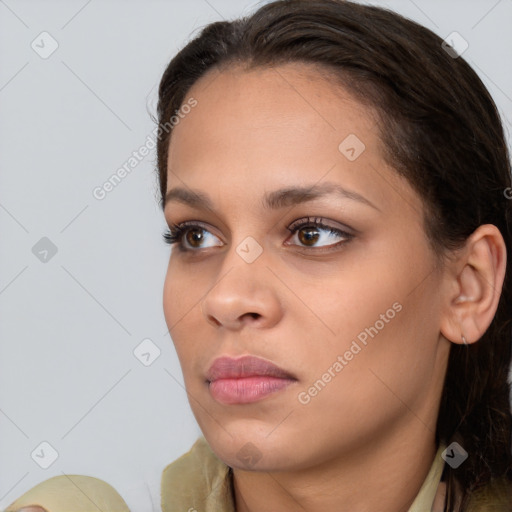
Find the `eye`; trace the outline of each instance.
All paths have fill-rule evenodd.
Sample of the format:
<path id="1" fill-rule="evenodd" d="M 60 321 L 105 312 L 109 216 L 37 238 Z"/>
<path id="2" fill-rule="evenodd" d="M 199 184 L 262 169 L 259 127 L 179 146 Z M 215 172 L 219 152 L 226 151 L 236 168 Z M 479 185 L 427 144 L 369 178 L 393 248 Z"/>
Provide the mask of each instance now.
<path id="1" fill-rule="evenodd" d="M 301 247 L 309 247 L 314 248 L 318 247 L 335 246 L 339 245 L 348 241 L 354 237 L 354 235 L 343 230 L 323 223 L 321 218 L 308 218 L 298 220 L 291 224 L 287 229 L 292 232 L 293 236 L 291 240 L 296 242 L 290 245 L 298 245 Z"/>
<path id="2" fill-rule="evenodd" d="M 287 242 L 286 245 L 296 245 L 307 248 L 334 247 L 347 242 L 355 236 L 343 230 L 324 223 L 321 218 L 312 218 L 308 217 L 296 221 L 287 228 L 293 235 L 291 238 L 292 243 Z M 192 251 L 210 247 L 221 246 L 224 244 L 204 226 L 194 221 L 190 221 L 179 224 L 171 224 L 170 229 L 163 233 L 164 242 L 171 245 L 176 244 L 183 251 Z M 206 244 L 210 241 L 209 245 Z"/>
<path id="3" fill-rule="evenodd" d="M 171 245 L 177 244 L 180 249 L 184 251 L 200 249 L 210 247 L 223 245 L 218 238 L 201 225 L 192 221 L 179 224 L 171 224 L 170 228 L 163 233 L 164 242 Z M 205 241 L 215 241 L 215 239 L 221 243 L 212 243 L 209 245 L 204 245 Z"/>

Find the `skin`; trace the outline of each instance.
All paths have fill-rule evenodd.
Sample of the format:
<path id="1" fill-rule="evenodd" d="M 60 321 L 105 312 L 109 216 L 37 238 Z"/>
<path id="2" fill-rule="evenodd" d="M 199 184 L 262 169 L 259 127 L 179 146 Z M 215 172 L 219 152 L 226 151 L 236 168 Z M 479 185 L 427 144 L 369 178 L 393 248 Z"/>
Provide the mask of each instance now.
<path id="1" fill-rule="evenodd" d="M 180 361 L 191 408 L 208 443 L 220 459 L 233 468 L 236 511 L 406 512 L 415 498 L 431 466 L 437 448 L 433 437 L 451 342 L 460 343 L 462 331 L 469 343 L 476 341 L 493 317 L 504 272 L 504 246 L 493 226 L 475 234 L 468 246 L 446 265 L 440 265 L 425 235 L 422 200 L 409 184 L 385 163 L 375 115 L 345 91 L 322 79 L 315 68 L 302 64 L 286 64 L 273 69 L 212 71 L 195 83 L 186 96 L 196 98 L 199 104 L 174 128 L 169 148 L 167 190 L 180 187 L 201 192 L 211 198 L 212 209 L 203 209 L 174 199 L 165 205 L 166 223 L 200 222 L 206 230 L 197 250 L 183 239 L 188 252 L 173 245 L 164 286 L 163 302 L 165 318 Z M 293 374 L 298 380 L 281 391 L 252 404 L 224 405 L 212 399 L 204 374 L 218 356 L 261 356 Z M 371 204 L 331 194 L 276 210 L 262 207 L 263 194 L 285 187 L 305 186 L 332 182 L 363 196 Z M 403 307 L 344 367 L 307 405 L 298 400 L 299 393 L 306 391 L 348 350 L 358 334 L 375 324 L 396 302 Z M 310 216 L 355 235 L 347 239 L 319 229 L 320 239 L 308 246 L 305 228 L 292 234 L 286 229 L 293 221 Z M 367 148 L 352 162 L 337 147 L 350 134 L 356 134 Z M 250 235 L 264 250 L 252 264 L 245 261 L 235 249 Z M 247 463 L 236 455 L 249 442 L 259 461 Z M 478 309 L 485 298 L 487 307 Z"/>

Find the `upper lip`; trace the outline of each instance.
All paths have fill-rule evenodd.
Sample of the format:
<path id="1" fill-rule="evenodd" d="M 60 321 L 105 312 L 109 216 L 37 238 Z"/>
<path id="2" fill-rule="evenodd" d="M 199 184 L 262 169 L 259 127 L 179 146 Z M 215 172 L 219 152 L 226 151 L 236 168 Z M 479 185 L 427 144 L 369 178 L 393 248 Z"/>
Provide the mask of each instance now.
<path id="1" fill-rule="evenodd" d="M 269 361 L 251 355 L 247 355 L 235 359 L 227 356 L 220 357 L 215 360 L 207 372 L 206 377 L 209 383 L 218 379 L 233 378 L 239 378 L 255 376 L 269 376 L 288 379 L 292 379 L 296 380 L 294 376 Z"/>

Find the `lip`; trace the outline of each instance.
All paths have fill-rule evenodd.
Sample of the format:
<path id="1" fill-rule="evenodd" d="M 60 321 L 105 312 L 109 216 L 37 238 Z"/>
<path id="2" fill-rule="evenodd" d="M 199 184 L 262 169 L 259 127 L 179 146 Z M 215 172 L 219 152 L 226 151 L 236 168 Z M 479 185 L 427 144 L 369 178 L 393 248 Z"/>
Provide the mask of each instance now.
<path id="1" fill-rule="evenodd" d="M 233 358 L 225 356 L 216 359 L 207 372 L 206 376 L 210 392 L 215 400 L 224 404 L 241 404 L 254 402 L 262 399 L 269 395 L 284 389 L 297 380 L 292 374 L 266 360 L 249 355 L 238 358 Z"/>

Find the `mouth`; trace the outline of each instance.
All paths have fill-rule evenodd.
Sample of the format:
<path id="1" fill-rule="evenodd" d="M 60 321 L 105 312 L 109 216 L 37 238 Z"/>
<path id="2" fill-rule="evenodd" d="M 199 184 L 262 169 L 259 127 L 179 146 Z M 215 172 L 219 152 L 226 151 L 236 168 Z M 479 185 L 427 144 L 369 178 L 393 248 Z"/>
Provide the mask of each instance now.
<path id="1" fill-rule="evenodd" d="M 217 401 L 223 404 L 245 404 L 255 402 L 280 391 L 297 381 L 293 375 L 270 362 L 254 356 L 244 356 L 240 358 L 221 357 L 215 360 L 207 373 L 207 381 L 211 395 Z"/>

